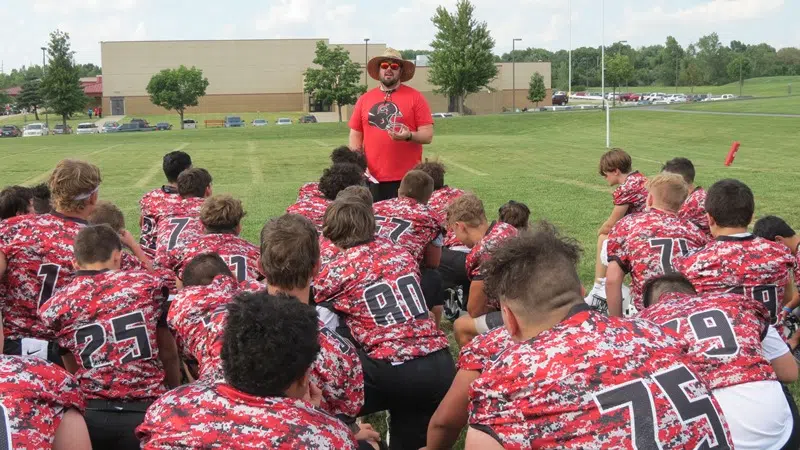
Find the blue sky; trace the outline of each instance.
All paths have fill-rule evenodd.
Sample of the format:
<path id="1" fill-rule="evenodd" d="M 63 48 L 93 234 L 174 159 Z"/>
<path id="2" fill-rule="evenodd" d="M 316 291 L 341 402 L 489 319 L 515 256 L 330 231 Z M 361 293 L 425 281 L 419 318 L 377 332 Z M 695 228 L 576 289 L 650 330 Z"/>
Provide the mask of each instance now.
<path id="1" fill-rule="evenodd" d="M 5 72 L 24 64 L 41 63 L 41 46 L 46 44 L 48 33 L 56 28 L 70 32 L 77 61 L 100 64 L 100 41 L 125 40 L 301 38 L 329 38 L 334 43 L 361 43 L 365 37 L 398 48 L 427 48 L 435 31 L 430 19 L 439 4 L 452 9 L 456 0 L 408 0 L 401 2 L 354 0 L 90 0 L 31 0 L 19 4 L 22 11 L 4 20 L 0 28 L 1 56 Z M 736 39 L 749 43 L 766 42 L 775 47 L 800 46 L 800 0 L 605 0 L 606 43 L 624 39 L 634 46 L 662 43 L 670 33 L 684 46 L 713 31 L 718 32 L 724 44 Z M 495 53 L 510 51 L 512 38 L 523 38 L 518 47 L 568 48 L 569 42 L 569 0 L 473 0 L 479 19 L 487 22 L 496 42 Z M 573 47 L 601 45 L 601 0 L 572 0 Z"/>

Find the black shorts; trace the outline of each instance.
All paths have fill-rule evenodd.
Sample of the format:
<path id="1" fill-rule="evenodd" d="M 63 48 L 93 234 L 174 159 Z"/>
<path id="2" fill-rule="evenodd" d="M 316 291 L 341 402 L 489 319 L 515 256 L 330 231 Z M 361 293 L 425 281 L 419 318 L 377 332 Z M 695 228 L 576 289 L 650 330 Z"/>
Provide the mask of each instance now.
<path id="1" fill-rule="evenodd" d="M 113 450 L 138 450 L 141 446 L 135 435 L 135 429 L 143 422 L 146 411 L 152 401 L 136 402 L 110 401 L 100 400 L 88 400 L 86 409 L 85 418 L 93 450 L 100 450 L 104 449 Z"/>
<path id="2" fill-rule="evenodd" d="M 422 268 L 421 271 L 421 287 L 429 310 L 432 310 L 436 306 L 443 305 L 444 301 L 442 286 L 442 277 L 436 269 Z"/>
<path id="3" fill-rule="evenodd" d="M 369 187 L 373 197 L 373 201 L 377 202 L 385 200 L 393 199 L 398 197 L 398 190 L 402 181 L 392 181 L 390 182 L 371 183 Z"/>

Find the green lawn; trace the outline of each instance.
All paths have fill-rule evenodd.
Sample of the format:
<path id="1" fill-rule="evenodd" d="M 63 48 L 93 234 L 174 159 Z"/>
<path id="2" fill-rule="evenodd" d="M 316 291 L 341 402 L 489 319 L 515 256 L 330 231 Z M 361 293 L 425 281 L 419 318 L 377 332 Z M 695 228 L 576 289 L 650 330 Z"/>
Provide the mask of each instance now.
<path id="1" fill-rule="evenodd" d="M 792 91 L 793 95 L 800 95 L 800 76 L 783 76 L 779 77 L 764 77 L 748 79 L 744 81 L 742 95 L 761 97 L 784 96 L 788 95 L 788 85 L 792 83 Z M 694 88 L 687 86 L 679 86 L 676 92 L 675 86 L 651 86 L 625 87 L 617 88 L 617 92 L 661 92 L 669 94 L 677 92 L 687 94 L 691 93 L 700 94 L 712 94 L 716 95 L 729 94 L 739 95 L 739 84 L 737 82 L 719 86 L 695 86 Z M 600 91 L 599 86 L 588 89 L 592 91 Z M 607 91 L 612 89 L 606 86 Z"/>
<path id="2" fill-rule="evenodd" d="M 280 214 L 294 201 L 299 185 L 318 178 L 332 148 L 347 142 L 347 124 L 318 124 L 302 126 L 232 129 L 205 129 L 163 132 L 85 136 L 57 136 L 0 140 L 0 157 L 3 184 L 30 184 L 44 180 L 55 163 L 65 157 L 86 159 L 100 166 L 103 174 L 101 197 L 119 204 L 133 233 L 137 234 L 138 199 L 149 190 L 162 184 L 161 157 L 177 147 L 191 154 L 196 166 L 208 168 L 214 177 L 214 192 L 230 193 L 242 199 L 248 212 L 242 234 L 254 243 L 266 219 Z M 483 200 L 492 219 L 500 205 L 510 199 L 528 203 L 535 219 L 548 219 L 584 244 L 585 253 L 579 273 L 587 286 L 592 280 L 596 230 L 611 212 L 611 189 L 597 173 L 598 158 L 605 150 L 603 113 L 591 112 L 503 115 L 445 119 L 437 122 L 435 142 L 425 148 L 426 157 L 441 157 L 448 166 L 447 183 L 476 192 Z M 775 214 L 800 227 L 800 217 L 796 197 L 798 177 L 791 164 L 795 157 L 800 119 L 790 118 L 695 115 L 635 110 L 612 112 L 612 143 L 632 153 L 635 168 L 648 175 L 656 174 L 665 160 L 678 156 L 690 157 L 697 167 L 697 182 L 705 187 L 726 176 L 741 179 L 754 189 L 758 215 Z M 733 167 L 725 167 L 722 163 L 733 140 L 743 143 Z"/>
<path id="3" fill-rule="evenodd" d="M 724 101 L 692 103 L 678 106 L 677 109 L 706 111 L 725 112 L 788 114 L 800 114 L 800 95 L 796 96 L 784 97 L 749 99 Z"/>

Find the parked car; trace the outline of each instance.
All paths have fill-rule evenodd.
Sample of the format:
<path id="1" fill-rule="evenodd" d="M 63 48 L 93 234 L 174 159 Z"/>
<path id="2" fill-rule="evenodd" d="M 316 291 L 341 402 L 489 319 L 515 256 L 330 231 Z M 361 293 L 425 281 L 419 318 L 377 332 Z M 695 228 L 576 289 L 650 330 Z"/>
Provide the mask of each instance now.
<path id="1" fill-rule="evenodd" d="M 720 96 L 719 100 L 732 100 L 737 98 L 738 97 L 732 94 L 725 94 L 721 96 Z"/>
<path id="2" fill-rule="evenodd" d="M 288 118 L 280 118 L 276 120 L 276 125 L 290 125 L 292 124 L 292 120 Z"/>
<path id="3" fill-rule="evenodd" d="M 5 125 L 0 132 L 0 137 L 22 137 L 22 132 L 17 126 L 13 125 Z"/>
<path id="4" fill-rule="evenodd" d="M 80 135 L 85 134 L 96 134 L 100 132 L 96 124 L 94 123 L 80 123 L 77 128 L 76 134 Z"/>
<path id="5" fill-rule="evenodd" d="M 49 130 L 45 124 L 39 123 L 33 123 L 26 126 L 23 132 L 23 137 L 34 137 L 45 136 L 49 134 Z"/>
<path id="6" fill-rule="evenodd" d="M 623 102 L 638 102 L 642 99 L 640 94 L 632 93 L 628 92 L 630 93 L 624 93 L 619 96 L 619 100 Z"/>
<path id="7" fill-rule="evenodd" d="M 134 122 L 133 121 L 130 123 L 121 125 L 115 129 L 115 132 L 143 132 L 154 131 L 155 129 L 154 127 L 146 126 L 142 126 L 140 121 Z"/>
<path id="8" fill-rule="evenodd" d="M 166 122 L 158 122 L 155 127 L 156 131 L 165 131 L 170 130 L 172 129 L 172 125 Z"/>
<path id="9" fill-rule="evenodd" d="M 251 123 L 252 126 L 257 127 L 261 127 L 266 126 L 268 125 L 268 121 L 264 119 L 254 119 Z"/>
<path id="10" fill-rule="evenodd" d="M 240 117 L 236 116 L 227 116 L 224 120 L 224 127 L 245 127 L 245 123 Z"/>
<path id="11" fill-rule="evenodd" d="M 453 116 L 453 114 L 448 112 L 446 113 L 434 113 L 432 114 L 432 118 L 452 118 Z"/>
<path id="12" fill-rule="evenodd" d="M 303 124 L 304 123 L 318 123 L 317 118 L 313 115 L 307 115 L 301 117 L 298 122 L 299 123 Z"/>
<path id="13" fill-rule="evenodd" d="M 552 95 L 552 105 L 556 106 L 560 106 L 565 105 L 567 104 L 569 100 L 567 95 L 566 93 L 562 91 L 558 91 Z"/>
<path id="14" fill-rule="evenodd" d="M 53 130 L 53 134 L 63 135 L 64 134 L 71 134 L 72 130 L 70 126 L 68 125 L 61 124 L 57 124 Z"/>
<path id="15" fill-rule="evenodd" d="M 100 129 L 101 134 L 102 133 L 113 132 L 121 125 L 117 122 L 113 121 L 106 121 Z"/>
<path id="16" fill-rule="evenodd" d="M 184 119 L 183 121 L 183 125 L 184 129 L 196 129 L 197 127 L 197 122 L 193 119 Z"/>

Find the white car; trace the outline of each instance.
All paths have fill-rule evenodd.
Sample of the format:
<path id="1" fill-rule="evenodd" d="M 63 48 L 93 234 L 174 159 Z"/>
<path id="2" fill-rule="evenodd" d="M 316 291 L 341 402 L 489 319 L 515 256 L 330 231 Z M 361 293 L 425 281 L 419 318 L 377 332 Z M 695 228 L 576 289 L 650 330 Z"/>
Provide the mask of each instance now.
<path id="1" fill-rule="evenodd" d="M 80 123 L 77 128 L 75 134 L 81 135 L 82 134 L 97 134 L 100 132 L 99 129 L 95 123 Z"/>
<path id="2" fill-rule="evenodd" d="M 258 127 L 267 126 L 268 124 L 267 120 L 263 119 L 256 119 L 252 121 L 251 125 L 255 127 Z"/>
<path id="3" fill-rule="evenodd" d="M 45 136 L 49 134 L 49 130 L 45 124 L 39 123 L 33 123 L 26 126 L 23 133 L 23 137 L 32 137 Z"/>
<path id="4" fill-rule="evenodd" d="M 290 125 L 292 124 L 292 120 L 288 118 L 280 118 L 276 120 L 276 125 Z"/>

